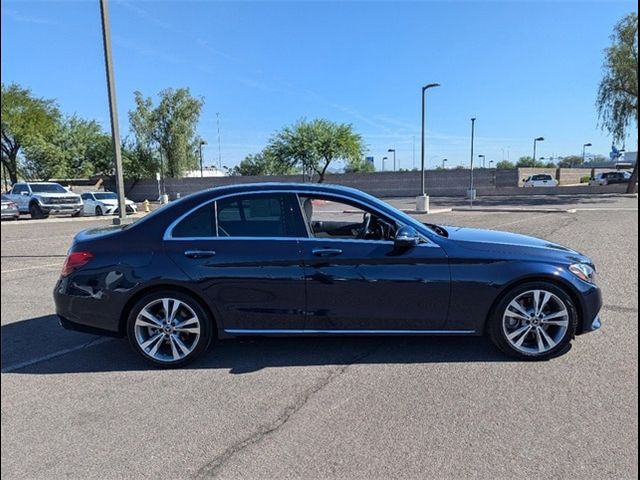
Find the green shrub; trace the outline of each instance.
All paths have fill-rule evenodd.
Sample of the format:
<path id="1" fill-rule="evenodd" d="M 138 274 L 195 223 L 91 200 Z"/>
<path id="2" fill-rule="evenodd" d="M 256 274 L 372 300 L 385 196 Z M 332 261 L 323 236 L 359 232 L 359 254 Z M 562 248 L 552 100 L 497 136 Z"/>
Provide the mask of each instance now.
<path id="1" fill-rule="evenodd" d="M 584 176 L 580 178 L 580 183 L 588 183 L 590 181 L 591 177 L 589 176 Z"/>

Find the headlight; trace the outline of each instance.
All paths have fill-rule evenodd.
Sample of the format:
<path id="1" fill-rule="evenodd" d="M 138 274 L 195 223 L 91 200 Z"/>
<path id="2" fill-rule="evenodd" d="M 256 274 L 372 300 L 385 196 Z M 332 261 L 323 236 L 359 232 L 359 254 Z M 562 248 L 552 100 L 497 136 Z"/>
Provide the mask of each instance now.
<path id="1" fill-rule="evenodd" d="M 575 275 L 582 280 L 589 283 L 595 283 L 596 270 L 591 266 L 592 265 L 581 263 L 570 265 L 569 270 Z"/>

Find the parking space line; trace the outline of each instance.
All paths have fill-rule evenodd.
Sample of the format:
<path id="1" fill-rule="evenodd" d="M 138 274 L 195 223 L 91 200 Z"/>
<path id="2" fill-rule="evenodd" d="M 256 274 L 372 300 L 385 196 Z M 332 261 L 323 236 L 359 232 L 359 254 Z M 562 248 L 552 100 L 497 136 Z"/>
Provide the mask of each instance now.
<path id="1" fill-rule="evenodd" d="M 29 360 L 4 368 L 0 370 L 1 373 L 8 373 L 42 362 L 49 360 L 86 348 L 101 344 L 114 339 L 107 337 L 101 337 L 80 345 L 55 352 L 44 356 Z"/>
<path id="2" fill-rule="evenodd" d="M 511 225 L 533 220 L 551 215 L 553 215 L 553 213 L 545 213 L 543 214 L 531 217 L 523 218 L 513 221 L 494 225 L 486 228 L 494 229 L 492 228 L 498 228 Z"/>
<path id="3" fill-rule="evenodd" d="M 44 268 L 59 267 L 61 266 L 61 262 L 57 262 L 57 263 L 33 266 L 28 267 L 24 267 L 16 269 L 4 270 L 0 272 L 2 274 L 3 274 L 22 271 L 36 269 Z"/>

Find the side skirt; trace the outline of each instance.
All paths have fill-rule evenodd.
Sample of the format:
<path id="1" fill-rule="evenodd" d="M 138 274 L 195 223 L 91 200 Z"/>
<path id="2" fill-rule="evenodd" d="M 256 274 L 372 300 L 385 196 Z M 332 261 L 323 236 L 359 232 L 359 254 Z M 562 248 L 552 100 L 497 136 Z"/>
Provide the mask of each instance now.
<path id="1" fill-rule="evenodd" d="M 229 335 L 476 335 L 476 330 L 363 330 L 327 330 L 305 329 L 225 329 L 224 332 Z"/>

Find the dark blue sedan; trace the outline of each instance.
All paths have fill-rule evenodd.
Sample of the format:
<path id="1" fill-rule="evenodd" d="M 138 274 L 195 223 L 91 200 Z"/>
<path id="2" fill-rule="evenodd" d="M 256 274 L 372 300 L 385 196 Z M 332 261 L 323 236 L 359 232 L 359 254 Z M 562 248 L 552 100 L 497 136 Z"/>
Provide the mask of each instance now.
<path id="1" fill-rule="evenodd" d="M 181 366 L 201 355 L 215 339 L 251 335 L 488 335 L 503 352 L 521 359 L 545 359 L 564 352 L 574 336 L 600 328 L 601 293 L 595 282 L 595 267 L 589 258 L 568 248 L 537 238 L 502 232 L 424 224 L 369 195 L 353 189 L 315 184 L 250 184 L 216 188 L 191 195 L 155 211 L 132 225 L 85 230 L 76 236 L 54 291 L 57 314 L 65 328 L 129 338 L 134 349 L 156 366 Z"/>

